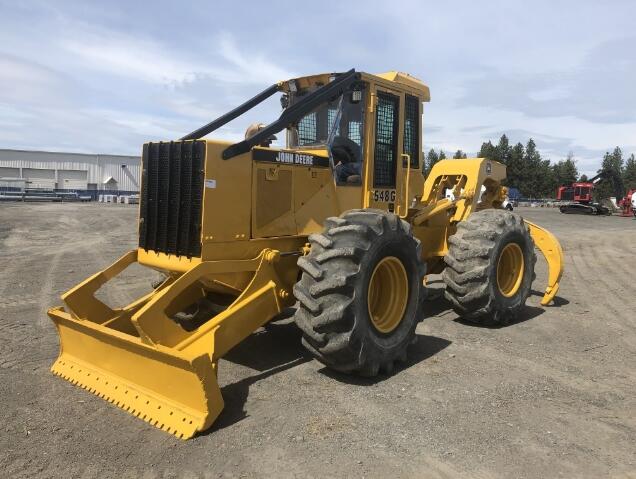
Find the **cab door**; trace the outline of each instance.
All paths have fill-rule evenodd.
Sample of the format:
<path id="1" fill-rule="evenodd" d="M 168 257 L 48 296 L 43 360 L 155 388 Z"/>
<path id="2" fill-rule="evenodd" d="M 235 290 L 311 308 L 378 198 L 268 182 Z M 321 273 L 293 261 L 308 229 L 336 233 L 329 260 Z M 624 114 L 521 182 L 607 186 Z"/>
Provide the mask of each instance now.
<path id="1" fill-rule="evenodd" d="M 403 127 L 402 165 L 404 177 L 403 206 L 399 215 L 405 216 L 414 199 L 423 195 L 424 177 L 422 171 L 422 131 L 421 125 L 422 111 L 422 102 L 418 96 L 405 93 L 404 97 L 403 122 Z"/>
<path id="2" fill-rule="evenodd" d="M 405 173 L 408 169 L 408 161 L 404 162 L 402 130 L 403 126 L 400 115 L 404 102 L 404 94 L 379 87 L 375 87 L 372 102 L 373 108 L 372 117 L 373 125 L 369 156 L 372 160 L 368 166 L 367 185 L 367 199 L 365 206 L 394 212 L 402 216 L 406 216 L 406 208 L 404 202 Z"/>

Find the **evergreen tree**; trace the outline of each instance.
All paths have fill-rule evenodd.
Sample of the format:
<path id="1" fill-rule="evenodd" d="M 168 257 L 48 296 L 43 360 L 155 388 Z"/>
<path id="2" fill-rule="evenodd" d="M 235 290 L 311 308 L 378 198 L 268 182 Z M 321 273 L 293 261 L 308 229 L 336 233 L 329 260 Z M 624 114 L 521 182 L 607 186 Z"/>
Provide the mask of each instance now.
<path id="1" fill-rule="evenodd" d="M 623 172 L 623 180 L 626 190 L 636 189 L 636 160 L 634 154 L 632 153 L 626 162 Z"/>
<path id="2" fill-rule="evenodd" d="M 573 153 L 571 151 L 565 160 L 560 161 L 553 165 L 553 171 L 555 187 L 564 186 L 568 186 L 577 181 L 578 176 L 578 170 L 576 166 L 576 162 L 573 157 Z"/>
<path id="3" fill-rule="evenodd" d="M 440 149 L 439 156 L 439 160 L 442 160 L 447 158 L 445 153 L 444 151 Z"/>
<path id="4" fill-rule="evenodd" d="M 436 151 L 432 148 L 427 154 L 425 160 L 425 175 L 429 174 L 434 164 L 438 162 L 440 158 Z"/>
<path id="5" fill-rule="evenodd" d="M 497 155 L 496 150 L 494 146 L 491 141 L 482 143 L 478 156 L 480 158 L 485 158 L 497 161 Z"/>
<path id="6" fill-rule="evenodd" d="M 526 145 L 519 143 L 511 147 L 507 136 L 503 134 L 495 146 L 491 141 L 483 142 L 477 156 L 500 162 L 506 165 L 507 177 L 503 184 L 519 189 L 523 197 L 541 198 L 554 197 L 558 186 L 566 186 L 578 181 L 583 182 L 589 181 L 587 175 L 579 175 L 573 153 L 571 151 L 564 160 L 551 164 L 549 159 L 543 159 L 533 139 L 529 139 Z M 626 189 L 636 189 L 636 158 L 633 153 L 624 162 L 622 150 L 617 146 L 611 153 L 609 151 L 604 155 L 600 171 L 611 170 L 618 179 L 622 179 Z M 595 195 L 597 199 L 610 197 L 616 194 L 613 181 L 600 181 L 595 189 Z M 454 157 L 459 157 L 457 152 Z"/>
<path id="7" fill-rule="evenodd" d="M 549 158 L 545 160 L 541 159 L 537 173 L 537 196 L 540 198 L 554 197 L 556 193 L 556 184 Z"/>
<path id="8" fill-rule="evenodd" d="M 515 146 L 510 149 L 507 167 L 507 172 L 506 185 L 517 188 L 521 191 L 525 178 L 524 177 L 524 163 L 525 149 L 522 143 L 518 142 Z"/>
<path id="9" fill-rule="evenodd" d="M 491 160 L 500 162 L 507 165 L 509 157 L 510 152 L 510 148 L 508 138 L 504 133 L 501 137 L 497 146 L 494 146 L 491 141 L 482 144 L 478 157 L 482 158 L 486 158 Z"/>
<path id="10" fill-rule="evenodd" d="M 612 153 L 607 152 L 604 156 L 601 168 L 597 172 L 606 171 L 616 175 L 620 179 L 623 175 L 623 163 L 624 163 L 622 151 L 617 145 Z M 594 196 L 597 201 L 615 196 L 614 186 L 610 179 L 597 183 L 594 190 Z"/>
<path id="11" fill-rule="evenodd" d="M 467 157 L 466 153 L 465 153 L 460 149 L 458 149 L 455 153 L 453 157 L 453 159 L 466 159 Z"/>
<path id="12" fill-rule="evenodd" d="M 525 154 L 523 160 L 522 180 L 521 190 L 522 194 L 527 197 L 536 198 L 542 196 L 543 179 L 541 178 L 542 162 L 540 154 L 536 148 L 536 144 L 532 138 L 530 138 L 527 143 L 525 149 Z"/>
<path id="13" fill-rule="evenodd" d="M 510 156 L 510 150 L 509 141 L 506 135 L 504 133 L 501 137 L 499 142 L 496 148 L 496 152 L 497 156 L 496 160 L 502 163 L 507 166 L 509 162 Z"/>

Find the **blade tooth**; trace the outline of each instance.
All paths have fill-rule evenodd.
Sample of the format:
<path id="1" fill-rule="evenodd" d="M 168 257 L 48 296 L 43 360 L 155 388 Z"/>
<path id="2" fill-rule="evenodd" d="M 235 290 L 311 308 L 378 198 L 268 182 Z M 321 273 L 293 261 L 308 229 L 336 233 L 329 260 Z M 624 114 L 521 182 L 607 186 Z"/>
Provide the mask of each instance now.
<path id="1" fill-rule="evenodd" d="M 57 361 L 50 369 L 56 375 L 86 390 L 152 425 L 173 435 L 183 440 L 190 438 L 197 432 L 198 428 L 193 425 L 194 418 L 178 410 L 174 410 L 168 405 L 163 403 L 157 398 L 148 396 L 134 389 L 129 389 L 128 384 L 121 384 L 109 376 L 100 375 L 89 369 L 88 371 L 70 363 Z"/>

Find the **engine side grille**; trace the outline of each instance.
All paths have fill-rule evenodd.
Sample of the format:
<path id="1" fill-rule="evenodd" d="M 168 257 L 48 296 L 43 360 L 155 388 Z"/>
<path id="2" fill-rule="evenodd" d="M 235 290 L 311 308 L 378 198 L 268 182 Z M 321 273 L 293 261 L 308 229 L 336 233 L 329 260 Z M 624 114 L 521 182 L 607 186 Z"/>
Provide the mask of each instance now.
<path id="1" fill-rule="evenodd" d="M 139 247 L 148 250 L 190 257 L 201 256 L 201 222 L 205 151 L 205 141 L 185 141 L 183 142 L 148 143 L 143 146 L 142 166 L 143 164 L 140 208 Z"/>

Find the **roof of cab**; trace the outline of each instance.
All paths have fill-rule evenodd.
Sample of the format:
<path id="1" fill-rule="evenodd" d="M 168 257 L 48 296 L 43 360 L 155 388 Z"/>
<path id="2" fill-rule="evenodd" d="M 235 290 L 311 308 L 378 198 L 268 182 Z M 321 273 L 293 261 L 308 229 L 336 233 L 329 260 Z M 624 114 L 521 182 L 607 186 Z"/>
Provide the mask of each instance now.
<path id="1" fill-rule="evenodd" d="M 383 72 L 385 73 L 373 74 L 359 72 L 363 77 L 365 76 L 370 80 L 374 77 L 390 82 L 401 84 L 418 93 L 424 103 L 430 101 L 430 92 L 429 87 L 417 78 L 407 73 L 395 71 Z M 332 73 L 324 73 L 294 78 L 297 83 L 298 88 L 305 88 L 317 81 L 324 83 L 330 81 L 334 74 Z M 279 84 L 287 91 L 287 82 L 282 80 Z"/>
<path id="2" fill-rule="evenodd" d="M 421 92 L 424 101 L 430 101 L 430 92 L 429 87 L 417 78 L 407 73 L 396 71 L 390 71 L 383 73 L 376 74 L 374 75 L 386 80 L 406 85 Z"/>

